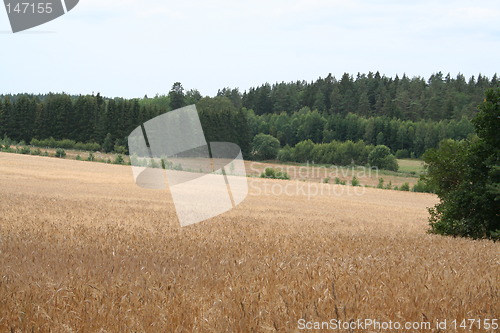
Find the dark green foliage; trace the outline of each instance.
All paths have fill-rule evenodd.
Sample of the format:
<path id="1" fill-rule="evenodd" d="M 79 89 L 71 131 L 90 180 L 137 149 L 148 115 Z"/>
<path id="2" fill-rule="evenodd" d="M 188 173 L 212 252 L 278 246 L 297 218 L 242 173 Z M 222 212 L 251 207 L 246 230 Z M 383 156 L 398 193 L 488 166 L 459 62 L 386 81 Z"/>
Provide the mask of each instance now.
<path id="1" fill-rule="evenodd" d="M 498 238 L 500 227 L 500 198 L 499 193 L 500 173 L 498 172 L 500 163 L 500 147 L 498 143 L 498 133 L 500 117 L 500 89 L 487 91 L 485 101 L 479 106 L 479 112 L 474 120 L 474 124 L 477 130 L 478 137 L 460 141 L 446 140 L 441 142 L 438 149 L 429 150 L 424 156 L 428 171 L 426 178 L 428 184 L 440 198 L 440 203 L 429 209 L 430 217 L 431 232 L 446 235 L 462 236 L 476 238 Z"/>
<path id="2" fill-rule="evenodd" d="M 306 141 L 299 142 L 293 149 L 292 155 L 293 161 L 305 163 L 306 162 L 311 162 L 313 158 L 313 150 L 315 146 L 315 144 L 310 140 L 304 140 Z"/>
<path id="3" fill-rule="evenodd" d="M 289 175 L 286 172 L 274 169 L 275 168 L 266 168 L 264 172 L 262 173 L 260 177 L 263 178 L 279 179 L 286 180 L 290 179 Z"/>
<path id="4" fill-rule="evenodd" d="M 203 113 L 200 117 L 209 142 L 216 141 L 227 141 L 239 144 L 246 159 L 250 156 L 252 138 L 259 133 L 272 135 L 280 141 L 280 145 L 294 147 L 297 143 L 310 140 L 315 144 L 327 144 L 333 141 L 362 141 L 369 145 L 386 145 L 400 157 L 419 157 L 425 150 L 436 147 L 441 140 L 448 138 L 459 140 L 465 139 L 475 131 L 469 119 L 474 115 L 476 105 L 481 102 L 487 87 L 498 87 L 498 79 L 490 79 L 480 75 L 467 81 L 460 73 L 455 79 L 437 72 L 427 80 L 421 77 L 409 78 L 405 76 L 390 78 L 372 72 L 355 76 L 345 73 L 339 80 L 330 75 L 312 82 L 299 81 L 288 83 L 266 84 L 249 90 L 241 94 L 238 89 L 224 88 L 218 92 L 217 97 L 206 99 L 194 88 L 186 92 L 179 82 L 175 83 L 168 95 L 158 95 L 153 98 L 145 97 L 141 99 L 105 98 L 99 94 L 74 96 L 63 94 L 31 95 L 25 94 L 0 96 L 0 136 L 6 134 L 16 141 L 38 139 L 42 141 L 51 137 L 56 141 L 69 140 L 63 149 L 69 149 L 73 141 L 76 150 L 100 150 L 95 145 L 91 149 L 81 146 L 89 143 L 102 145 L 109 132 L 112 144 L 111 150 L 118 146 L 119 153 L 124 153 L 122 147 L 126 148 L 126 139 L 132 130 L 144 122 L 172 109 L 195 103 Z M 313 157 L 299 156 L 303 160 L 334 159 L 319 157 L 323 148 L 318 148 Z M 290 160 L 288 153 L 284 152 L 281 160 Z M 343 160 L 342 165 L 353 162 Z"/>
<path id="5" fill-rule="evenodd" d="M 115 159 L 113 163 L 116 164 L 123 165 L 125 162 L 122 155 L 118 154 Z"/>
<path id="6" fill-rule="evenodd" d="M 294 112 L 306 107 L 312 110 L 317 110 L 323 114 L 336 114 L 344 116 L 351 112 L 364 117 L 377 116 L 384 116 L 413 121 L 424 119 L 438 120 L 443 119 L 454 119 L 458 120 L 463 116 L 470 117 L 474 112 L 474 108 L 481 101 L 486 87 L 498 86 L 498 82 L 479 75 L 477 80 L 473 77 L 467 82 L 463 74 L 458 74 L 455 79 L 448 76 L 444 77 L 441 72 L 431 75 L 428 80 L 421 77 L 408 78 L 407 76 L 391 78 L 375 73 L 370 72 L 366 74 L 358 74 L 356 78 L 346 72 L 339 80 L 335 78 L 330 74 L 325 78 L 320 78 L 314 82 L 309 83 L 304 81 L 270 84 L 266 83 L 258 87 L 250 89 L 242 95 L 242 103 L 245 108 L 254 110 L 256 115 L 278 114 L 284 111 L 289 113 Z M 379 142 L 369 142 L 375 144 L 383 144 L 388 145 L 385 132 L 377 131 L 374 135 L 382 134 Z M 403 147 L 390 147 L 396 150 Z"/>
<path id="7" fill-rule="evenodd" d="M 370 153 L 368 157 L 368 162 L 370 166 L 393 171 L 397 171 L 399 167 L 396 158 L 391 153 L 388 147 L 383 145 L 379 145 L 374 148 Z"/>
<path id="8" fill-rule="evenodd" d="M 88 151 L 97 151 L 100 149 L 100 145 L 96 143 L 86 143 L 76 142 L 76 143 L 72 140 L 65 139 L 61 140 L 56 140 L 51 137 L 50 138 L 41 140 L 35 139 L 31 139 L 30 145 L 43 148 L 46 147 L 55 148 L 72 149 Z"/>
<path id="9" fill-rule="evenodd" d="M 384 188 L 384 180 L 383 178 L 379 178 L 379 181 L 377 185 L 377 188 L 382 189 Z"/>
<path id="10" fill-rule="evenodd" d="M 280 144 L 279 140 L 274 137 L 270 135 L 262 134 L 262 133 L 255 136 L 252 142 L 252 158 L 256 160 L 273 160 L 277 158 L 278 153 L 280 149 Z"/>
<path id="11" fill-rule="evenodd" d="M 112 135 L 109 132 L 106 136 L 102 146 L 103 151 L 107 153 L 112 152 L 114 147 Z"/>
<path id="12" fill-rule="evenodd" d="M 31 154 L 31 151 L 29 147 L 23 146 L 25 147 L 22 147 L 18 148 L 18 153 L 22 154 L 27 155 Z"/>
<path id="13" fill-rule="evenodd" d="M 64 158 L 66 155 L 66 151 L 65 153 L 64 149 L 58 148 L 56 151 L 55 156 L 59 158 Z"/>
<path id="14" fill-rule="evenodd" d="M 340 185 L 346 185 L 346 184 L 345 180 L 342 180 L 338 177 L 336 177 L 335 180 L 335 184 Z"/>
<path id="15" fill-rule="evenodd" d="M 360 183 L 357 177 L 355 176 L 354 176 L 351 181 L 351 185 L 354 186 L 359 186 L 360 184 Z"/>
<path id="16" fill-rule="evenodd" d="M 291 147 L 287 145 L 281 149 L 278 153 L 277 159 L 280 161 L 285 162 L 289 162 L 293 161 L 292 151 Z"/>
<path id="17" fill-rule="evenodd" d="M 244 158 L 249 158 L 251 149 L 252 138 L 246 112 L 242 110 L 237 110 L 229 98 L 220 96 L 213 98 L 206 97 L 201 99 L 196 106 L 200 117 L 201 122 L 207 142 L 231 142 L 237 144 L 241 149 Z"/>
<path id="18" fill-rule="evenodd" d="M 399 149 L 401 150 L 397 150 L 395 156 L 398 159 L 406 159 L 410 158 L 410 152 L 406 149 Z"/>
<path id="19" fill-rule="evenodd" d="M 410 186 L 408 182 L 406 182 L 400 186 L 399 189 L 401 191 L 410 191 Z"/>
<path id="20" fill-rule="evenodd" d="M 172 88 L 169 93 L 170 104 L 170 108 L 173 110 L 180 108 L 181 108 L 186 105 L 186 100 L 185 102 L 186 97 L 184 93 L 184 87 L 183 89 L 181 82 L 177 82 L 173 84 Z"/>
<path id="21" fill-rule="evenodd" d="M 437 147 L 438 141 L 445 138 L 462 139 L 466 138 L 475 131 L 471 121 L 464 117 L 458 121 L 454 120 L 429 121 L 425 120 L 413 121 L 404 121 L 383 116 L 366 118 L 353 114 L 342 115 L 338 114 L 320 114 L 306 107 L 296 112 L 288 113 L 257 115 L 251 111 L 246 111 L 248 123 L 253 136 L 262 133 L 272 135 L 279 139 L 282 146 L 287 145 L 293 147 L 299 142 L 310 139 L 314 143 L 327 143 L 333 141 L 339 141 L 344 142 L 349 140 L 354 142 L 362 140 L 368 144 L 376 145 L 382 143 L 387 146 L 393 151 L 399 151 L 399 155 L 405 158 L 419 156 L 427 149 Z"/>
<path id="22" fill-rule="evenodd" d="M 423 179 L 419 179 L 417 183 L 415 184 L 414 185 L 412 190 L 413 192 L 432 193 L 432 189 Z"/>
<path id="23" fill-rule="evenodd" d="M 299 143 L 293 148 L 286 146 L 282 149 L 278 155 L 278 159 L 283 162 L 287 162 L 291 161 L 303 163 L 309 162 L 319 164 L 344 165 L 365 165 L 368 161 L 368 156 L 374 146 L 366 145 L 362 140 L 355 143 L 351 141 L 343 142 L 333 141 L 329 143 L 321 144 L 315 144 L 310 140 L 299 142 Z"/>

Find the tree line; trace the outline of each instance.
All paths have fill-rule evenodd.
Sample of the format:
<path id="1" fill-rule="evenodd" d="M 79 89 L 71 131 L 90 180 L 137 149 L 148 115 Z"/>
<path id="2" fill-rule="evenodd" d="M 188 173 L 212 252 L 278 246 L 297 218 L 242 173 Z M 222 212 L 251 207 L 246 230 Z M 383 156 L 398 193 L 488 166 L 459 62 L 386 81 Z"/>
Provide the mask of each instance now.
<path id="1" fill-rule="evenodd" d="M 344 142 L 349 140 L 355 142 L 362 140 L 366 143 L 372 145 L 386 145 L 395 153 L 399 152 L 400 158 L 418 157 L 430 148 L 435 148 L 441 140 L 448 138 L 459 140 L 464 139 L 474 133 L 474 128 L 469 118 L 463 117 L 459 120 L 442 120 L 438 121 L 426 120 L 413 121 L 396 119 L 385 116 L 367 118 L 350 113 L 345 116 L 338 114 L 321 114 L 318 110 L 311 111 L 307 106 L 298 111 L 290 114 L 289 113 L 257 115 L 252 111 L 246 111 L 252 136 L 262 133 L 272 135 L 280 141 L 281 146 L 288 146 L 293 147 L 298 143 L 308 139 L 317 144 L 339 141 Z"/>
<path id="2" fill-rule="evenodd" d="M 369 72 L 368 74 L 357 74 L 356 78 L 346 72 L 339 80 L 330 74 L 325 78 L 319 78 L 314 82 L 301 81 L 286 83 L 264 84 L 259 87 L 251 88 L 242 95 L 241 101 L 238 101 L 237 91 L 226 89 L 221 92 L 236 103 L 240 103 L 245 108 L 254 110 L 256 115 L 273 114 L 279 114 L 283 112 L 292 113 L 306 107 L 312 110 L 317 110 L 323 114 L 334 114 L 346 116 L 349 112 L 363 117 L 382 116 L 404 120 L 416 121 L 422 119 L 440 120 L 447 119 L 460 119 L 464 116 L 471 117 L 474 113 L 478 104 L 483 100 L 485 89 L 499 87 L 497 73 L 490 79 L 483 75 L 473 76 L 467 79 L 461 73 L 454 77 L 449 74 L 445 76 L 441 72 L 431 75 L 427 80 L 422 77 L 416 77 L 410 78 L 405 75 L 401 77 L 389 78 L 376 73 Z"/>
<path id="3" fill-rule="evenodd" d="M 242 149 L 245 158 L 252 158 L 252 140 L 259 132 L 277 137 L 281 147 L 293 147 L 300 142 L 310 140 L 315 144 L 324 144 L 332 142 L 361 141 L 368 145 L 386 145 L 401 157 L 419 156 L 426 150 L 437 146 L 442 139 L 448 138 L 460 140 L 473 133 L 474 129 L 470 121 L 486 88 L 499 85 L 496 74 L 490 79 L 482 75 L 467 80 L 460 73 L 455 79 L 437 72 L 427 80 L 417 77 L 388 78 L 377 73 L 357 74 L 355 79 L 346 72 L 339 81 L 331 75 L 311 83 L 303 82 L 267 84 L 240 93 L 239 89 L 223 88 L 213 97 L 204 97 L 195 89 L 185 91 L 181 83 L 175 82 L 168 94 L 132 99 L 103 97 L 99 94 L 73 96 L 64 93 L 4 95 L 0 96 L 0 135 L 7 136 L 15 140 L 29 142 L 33 139 L 40 141 L 51 138 L 55 140 L 71 140 L 77 143 L 95 143 L 110 149 L 114 147 L 126 147 L 128 136 L 132 130 L 144 122 L 168 111 L 192 104 L 197 105 L 207 141 L 225 141 L 237 143 Z"/>

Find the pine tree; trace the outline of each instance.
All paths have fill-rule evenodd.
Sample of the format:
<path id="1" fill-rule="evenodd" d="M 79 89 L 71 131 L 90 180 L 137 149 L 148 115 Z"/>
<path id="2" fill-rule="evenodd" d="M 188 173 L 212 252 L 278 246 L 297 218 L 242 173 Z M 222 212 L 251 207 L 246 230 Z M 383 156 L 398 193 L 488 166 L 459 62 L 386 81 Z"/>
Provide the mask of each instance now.
<path id="1" fill-rule="evenodd" d="M 179 82 L 175 82 L 172 87 L 172 88 L 169 93 L 170 103 L 170 108 L 173 110 L 180 108 L 181 108 L 186 105 L 185 103 L 185 99 L 184 88 L 183 88 L 181 83 Z"/>

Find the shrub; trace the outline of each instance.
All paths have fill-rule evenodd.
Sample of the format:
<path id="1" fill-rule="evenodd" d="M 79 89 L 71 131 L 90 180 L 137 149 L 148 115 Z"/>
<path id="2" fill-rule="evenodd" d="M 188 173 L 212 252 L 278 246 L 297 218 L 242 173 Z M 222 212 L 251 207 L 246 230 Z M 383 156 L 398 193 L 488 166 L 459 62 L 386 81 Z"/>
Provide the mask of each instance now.
<path id="1" fill-rule="evenodd" d="M 368 157 L 368 161 L 370 166 L 393 171 L 397 171 L 399 167 L 396 158 L 390 153 L 390 149 L 386 146 L 382 145 L 378 145 L 371 151 Z"/>
<path id="2" fill-rule="evenodd" d="M 323 179 L 323 183 L 328 184 L 330 181 L 330 177 L 325 178 Z"/>
<path id="3" fill-rule="evenodd" d="M 82 159 L 80 155 L 79 154 L 76 156 L 76 160 L 81 161 Z"/>
<path id="4" fill-rule="evenodd" d="M 56 147 L 66 149 L 74 149 L 76 143 L 75 142 L 75 141 L 67 139 L 62 139 L 64 140 L 56 141 Z"/>
<path id="5" fill-rule="evenodd" d="M 294 147 L 293 154 L 293 160 L 297 162 L 307 162 L 312 160 L 312 152 L 315 146 L 315 145 L 311 140 L 308 140 L 300 142 Z"/>
<path id="6" fill-rule="evenodd" d="M 77 142 L 79 143 L 76 143 L 74 148 L 78 150 L 89 151 L 96 151 L 100 150 L 101 146 L 97 143 L 93 142 L 85 143 Z"/>
<path id="7" fill-rule="evenodd" d="M 30 148 L 26 147 L 23 147 L 21 148 L 17 151 L 21 154 L 27 155 L 32 153 L 31 152 Z"/>
<path id="8" fill-rule="evenodd" d="M 282 162 L 288 162 L 293 161 L 293 151 L 291 147 L 287 145 L 282 149 L 278 152 L 278 154 L 277 159 Z"/>
<path id="9" fill-rule="evenodd" d="M 395 157 L 398 159 L 405 159 L 410 158 L 410 153 L 407 149 L 404 149 L 396 151 Z"/>
<path id="10" fill-rule="evenodd" d="M 355 176 L 354 176 L 351 181 L 351 185 L 354 186 L 359 186 L 360 184 L 360 183 L 357 177 Z"/>
<path id="11" fill-rule="evenodd" d="M 88 161 L 94 161 L 94 154 L 91 152 L 90 152 L 87 158 Z"/>
<path id="12" fill-rule="evenodd" d="M 431 193 L 433 192 L 432 190 L 424 180 L 421 179 L 413 186 L 412 191 L 415 192 L 427 193 Z"/>
<path id="13" fill-rule="evenodd" d="M 384 180 L 383 178 L 379 178 L 379 182 L 378 183 L 377 188 L 382 189 L 384 188 Z"/>
<path id="14" fill-rule="evenodd" d="M 41 155 L 41 151 L 38 147 L 37 149 L 31 151 L 32 156 L 33 155 L 37 155 L 37 156 Z"/>
<path id="15" fill-rule="evenodd" d="M 346 184 L 345 180 L 342 180 L 338 177 L 336 177 L 335 180 L 335 184 L 340 185 L 346 185 Z"/>
<path id="16" fill-rule="evenodd" d="M 122 155 L 126 154 L 127 150 L 125 146 L 117 145 L 114 146 L 114 151 L 119 154 L 124 154 Z"/>
<path id="17" fill-rule="evenodd" d="M 55 156 L 59 158 L 64 158 L 66 156 L 66 152 L 61 148 L 58 148 L 56 151 Z"/>
<path id="18" fill-rule="evenodd" d="M 277 158 L 280 147 L 280 143 L 278 139 L 270 135 L 260 133 L 255 136 L 252 142 L 252 154 L 254 159 L 259 160 L 271 160 Z"/>
<path id="19" fill-rule="evenodd" d="M 108 153 L 112 151 L 114 147 L 112 136 L 109 132 L 106 136 L 102 145 L 102 150 L 103 148 L 104 152 Z"/>
<path id="20" fill-rule="evenodd" d="M 273 169 L 275 168 L 266 168 L 264 172 L 263 173 L 262 172 L 260 177 L 263 178 L 277 179 L 288 180 L 290 179 L 289 175 L 285 172 L 278 170 Z"/>
<path id="21" fill-rule="evenodd" d="M 408 182 L 406 182 L 400 186 L 399 190 L 402 191 L 410 191 L 410 186 Z"/>
<path id="22" fill-rule="evenodd" d="M 117 155 L 114 161 L 114 165 L 115 164 L 123 165 L 125 161 L 124 160 L 122 156 L 123 155 L 118 154 L 120 155 Z"/>

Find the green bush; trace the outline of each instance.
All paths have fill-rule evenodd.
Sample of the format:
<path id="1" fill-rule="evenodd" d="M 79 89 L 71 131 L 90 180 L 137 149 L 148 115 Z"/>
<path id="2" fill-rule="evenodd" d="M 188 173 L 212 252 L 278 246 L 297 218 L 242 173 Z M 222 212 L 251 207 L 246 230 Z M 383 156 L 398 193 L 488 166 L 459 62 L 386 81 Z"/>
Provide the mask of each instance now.
<path id="1" fill-rule="evenodd" d="M 64 140 L 56 141 L 56 147 L 66 149 L 74 149 L 76 142 L 72 140 L 66 139 L 62 139 Z"/>
<path id="2" fill-rule="evenodd" d="M 94 157 L 95 158 L 93 153 L 91 152 L 90 152 L 87 158 L 87 161 L 94 161 Z"/>
<path id="3" fill-rule="evenodd" d="M 400 186 L 399 190 L 402 191 L 410 191 L 410 186 L 408 182 L 406 182 Z"/>
<path id="4" fill-rule="evenodd" d="M 406 159 L 410 158 L 410 153 L 407 149 L 403 149 L 401 150 L 397 150 L 395 156 L 398 159 Z"/>
<path id="5" fill-rule="evenodd" d="M 300 142 L 294 147 L 293 152 L 293 159 L 295 162 L 299 162 L 304 163 L 310 161 L 312 161 L 312 153 L 315 146 L 315 145 L 311 140 L 308 140 Z"/>
<path id="6" fill-rule="evenodd" d="M 415 192 L 427 193 L 431 193 L 433 192 L 432 190 L 424 180 L 421 179 L 413 186 L 412 191 Z"/>
<path id="7" fill-rule="evenodd" d="M 59 158 L 64 158 L 66 156 L 66 152 L 61 148 L 58 148 L 56 151 L 55 156 Z"/>
<path id="8" fill-rule="evenodd" d="M 278 153 L 277 159 L 282 162 L 289 162 L 293 161 L 293 151 L 291 147 L 287 145 L 281 149 Z"/>
<path id="9" fill-rule="evenodd" d="M 273 169 L 275 168 L 266 168 L 264 172 L 262 173 L 261 173 L 260 177 L 263 178 L 277 179 L 288 180 L 290 179 L 289 175 L 285 172 L 278 170 Z"/>
<path id="10" fill-rule="evenodd" d="M 384 188 L 384 180 L 383 178 L 379 178 L 379 182 L 378 183 L 377 188 L 382 189 Z"/>
<path id="11" fill-rule="evenodd" d="M 461 141 L 443 140 L 437 149 L 428 150 L 424 155 L 424 160 L 427 165 L 426 181 L 439 197 L 440 201 L 437 205 L 429 209 L 430 214 L 429 223 L 431 228 L 430 232 L 439 234 L 477 238 L 488 238 L 497 239 L 500 232 L 500 137 L 497 132 L 500 127 L 500 88 L 487 90 L 485 101 L 478 107 L 479 111 L 472 121 L 478 136 Z"/>
<path id="12" fill-rule="evenodd" d="M 31 154 L 31 152 L 30 148 L 26 147 L 22 147 L 18 149 L 18 153 L 26 155 Z"/>
<path id="13" fill-rule="evenodd" d="M 368 157 L 368 162 L 370 166 L 392 171 L 397 171 L 399 167 L 398 163 L 394 155 L 391 154 L 390 149 L 386 146 L 382 145 L 378 145 L 371 151 Z"/>
<path id="14" fill-rule="evenodd" d="M 120 155 L 117 155 L 113 163 L 116 164 L 123 165 L 125 162 L 122 156 L 123 155 L 118 154 Z"/>
<path id="15" fill-rule="evenodd" d="M 252 155 L 255 160 L 272 160 L 277 158 L 280 147 L 280 143 L 278 139 L 270 135 L 260 133 L 255 136 L 252 142 Z"/>
<path id="16" fill-rule="evenodd" d="M 357 177 L 355 176 L 354 176 L 351 181 L 351 185 L 354 186 L 359 186 L 360 184 L 360 183 Z"/>
<path id="17" fill-rule="evenodd" d="M 83 160 L 82 159 L 80 155 L 78 154 L 75 159 L 79 161 Z"/>
<path id="18" fill-rule="evenodd" d="M 127 151 L 126 147 L 124 146 L 119 145 L 115 145 L 114 147 L 114 151 L 119 154 L 125 155 Z"/>
<path id="19" fill-rule="evenodd" d="M 37 155 L 38 156 L 42 154 L 40 149 L 38 148 L 37 148 L 31 151 L 32 156 L 33 155 Z"/>
<path id="20" fill-rule="evenodd" d="M 74 147 L 74 149 L 85 151 L 91 151 L 96 152 L 94 151 L 99 151 L 101 147 L 98 143 L 93 142 L 85 143 L 77 142 Z"/>
<path id="21" fill-rule="evenodd" d="M 330 177 L 325 178 L 323 179 L 323 183 L 328 184 L 329 184 L 330 180 Z"/>
<path id="22" fill-rule="evenodd" d="M 344 180 L 342 180 L 338 177 L 336 177 L 335 180 L 335 184 L 340 185 L 346 185 L 346 181 Z"/>

